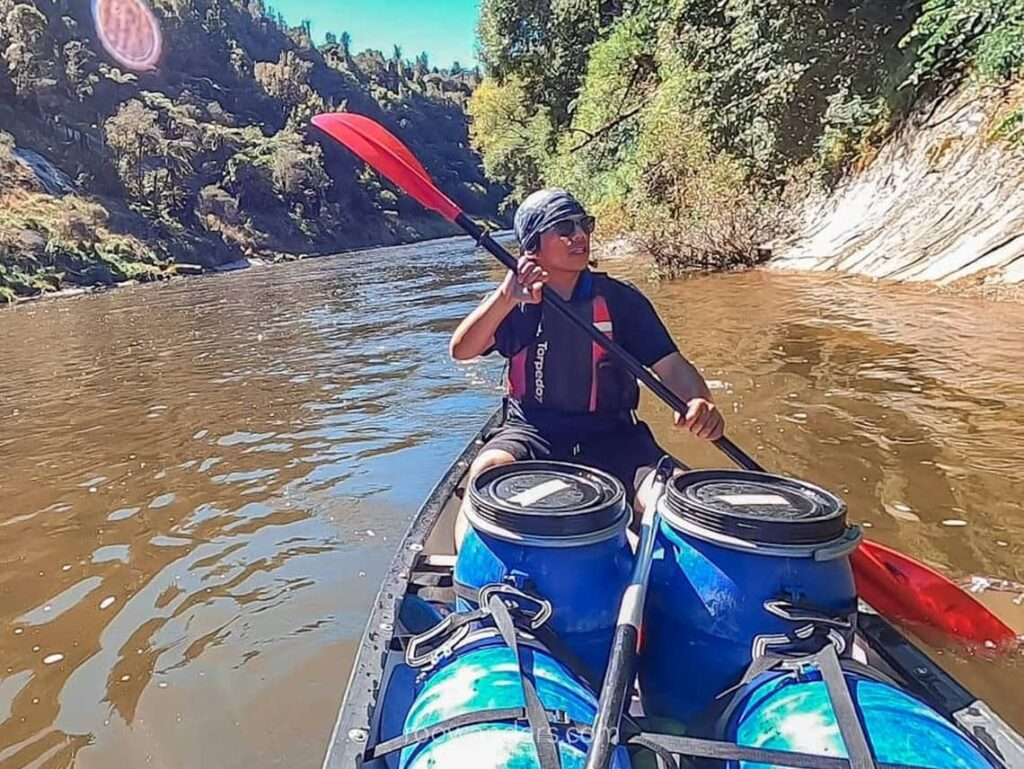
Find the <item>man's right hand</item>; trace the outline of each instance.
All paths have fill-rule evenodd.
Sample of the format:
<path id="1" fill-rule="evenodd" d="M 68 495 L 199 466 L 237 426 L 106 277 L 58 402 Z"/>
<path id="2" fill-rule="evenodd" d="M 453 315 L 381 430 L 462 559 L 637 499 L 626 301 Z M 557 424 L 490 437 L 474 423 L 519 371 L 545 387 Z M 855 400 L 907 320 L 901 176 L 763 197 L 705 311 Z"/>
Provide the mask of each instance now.
<path id="1" fill-rule="evenodd" d="M 509 271 L 499 288 L 499 292 L 502 298 L 512 304 L 524 303 L 531 304 L 539 304 L 542 300 L 542 289 L 549 277 L 548 272 L 541 267 L 534 257 L 524 256 L 519 259 L 516 272 Z"/>

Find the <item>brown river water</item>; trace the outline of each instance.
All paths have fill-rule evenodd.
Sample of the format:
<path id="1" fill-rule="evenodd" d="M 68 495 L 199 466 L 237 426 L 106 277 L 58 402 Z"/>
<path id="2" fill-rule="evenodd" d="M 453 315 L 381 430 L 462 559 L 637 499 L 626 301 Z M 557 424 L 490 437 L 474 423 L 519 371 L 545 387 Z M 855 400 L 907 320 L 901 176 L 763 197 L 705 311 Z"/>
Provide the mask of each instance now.
<path id="1" fill-rule="evenodd" d="M 463 240 L 449 240 L 21 306 L 0 313 L 0 767 L 212 767 L 319 767 L 362 625 L 395 543 L 434 481 L 498 401 L 501 370 L 497 360 L 458 366 L 447 359 L 447 335 L 499 274 Z M 757 272 L 650 284 L 636 262 L 615 259 L 603 267 L 633 277 L 649 293 L 686 353 L 705 371 L 729 420 L 731 437 L 769 466 L 840 491 L 874 538 L 901 548 L 961 580 L 976 574 L 1024 583 L 1024 375 L 1024 306 L 936 295 L 921 288 L 871 284 L 852 279 Z M 1024 728 L 1024 660 L 993 659 L 939 650 L 943 662 L 1019 728 Z M 723 465 L 715 451 L 667 427 L 667 411 L 647 401 L 643 409 L 666 446 L 695 464 Z M 1023 632 L 1024 612 L 1014 591 L 982 594 Z"/>

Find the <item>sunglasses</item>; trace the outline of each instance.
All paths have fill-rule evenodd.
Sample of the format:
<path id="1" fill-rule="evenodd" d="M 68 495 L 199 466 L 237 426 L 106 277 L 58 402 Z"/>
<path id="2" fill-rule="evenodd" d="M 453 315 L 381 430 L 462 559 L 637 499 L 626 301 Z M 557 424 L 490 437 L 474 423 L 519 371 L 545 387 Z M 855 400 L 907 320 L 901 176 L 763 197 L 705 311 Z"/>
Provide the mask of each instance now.
<path id="1" fill-rule="evenodd" d="M 547 230 L 552 232 L 563 238 L 572 237 L 575 233 L 578 226 L 585 234 L 589 235 L 593 233 L 596 226 L 596 219 L 592 216 L 584 216 L 575 218 L 562 220 L 550 226 Z"/>

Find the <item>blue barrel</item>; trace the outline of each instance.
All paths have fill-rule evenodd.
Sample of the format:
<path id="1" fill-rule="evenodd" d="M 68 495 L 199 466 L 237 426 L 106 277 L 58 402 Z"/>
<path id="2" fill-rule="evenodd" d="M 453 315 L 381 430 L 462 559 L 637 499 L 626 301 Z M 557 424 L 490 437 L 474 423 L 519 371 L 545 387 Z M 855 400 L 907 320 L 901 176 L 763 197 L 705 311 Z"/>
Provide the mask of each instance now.
<path id="1" fill-rule="evenodd" d="M 469 636 L 443 666 L 430 673 L 405 720 L 405 734 L 428 729 L 452 717 L 484 710 L 523 707 L 524 703 L 519 667 L 514 654 L 500 639 L 479 640 Z M 539 766 L 532 733 L 526 725 L 509 722 L 496 722 L 469 726 L 444 732 L 430 740 L 402 750 L 400 769 L 433 769 L 437 767 L 475 769 L 532 769 Z M 591 726 L 595 718 L 597 705 L 594 693 L 542 647 L 534 643 L 520 647 L 524 668 L 535 686 L 545 710 L 562 711 L 573 721 Z M 583 769 L 588 744 L 579 731 L 570 727 L 553 727 L 563 769 Z M 628 754 L 620 747 L 611 764 L 616 769 L 629 769 Z"/>
<path id="2" fill-rule="evenodd" d="M 471 527 L 462 542 L 453 577 L 463 593 L 495 583 L 508 582 L 525 591 L 548 601 L 554 609 L 548 624 L 575 657 L 597 678 L 604 675 L 617 616 L 618 606 L 632 570 L 633 557 L 625 533 L 631 514 L 622 484 L 612 476 L 587 468 L 552 462 L 521 462 L 483 472 L 470 484 L 468 518 Z M 460 608 L 466 609 L 466 601 L 460 598 Z"/>
<path id="3" fill-rule="evenodd" d="M 831 631 L 839 634 L 843 621 L 856 611 L 856 592 L 848 556 L 859 541 L 860 530 L 846 525 L 846 508 L 839 498 L 810 484 L 766 474 L 743 471 L 717 470 L 686 473 L 672 480 L 659 505 L 660 518 L 646 604 L 640 663 L 641 694 L 647 715 L 689 726 L 712 710 L 720 694 L 739 683 L 755 653 L 798 643 L 802 633 L 821 628 L 808 618 L 835 618 Z"/>
<path id="4" fill-rule="evenodd" d="M 877 761 L 926 769 L 994 769 L 992 765 L 972 742 L 949 721 L 922 702 L 890 684 L 875 680 L 866 673 L 845 670 L 845 678 L 862 720 L 864 731 Z M 757 679 L 740 695 L 740 703 L 726 727 L 725 738 L 746 747 L 793 751 L 836 757 L 848 757 L 832 703 L 820 673 L 814 671 L 769 674 Z M 727 769 L 784 769 L 780 766 L 731 761 Z"/>

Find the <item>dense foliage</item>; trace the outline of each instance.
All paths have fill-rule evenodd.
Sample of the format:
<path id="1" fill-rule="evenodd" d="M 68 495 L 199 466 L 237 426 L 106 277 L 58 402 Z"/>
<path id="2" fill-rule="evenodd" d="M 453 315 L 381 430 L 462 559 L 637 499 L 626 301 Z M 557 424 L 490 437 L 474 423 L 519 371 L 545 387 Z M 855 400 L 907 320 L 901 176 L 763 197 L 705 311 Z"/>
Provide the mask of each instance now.
<path id="1" fill-rule="evenodd" d="M 989 78 L 1010 78 L 1019 73 L 1024 63 L 1024 0 L 926 0 L 912 32 L 905 42 L 916 47 L 917 55 L 914 64 L 914 80 L 939 77 L 961 70 L 966 66 Z"/>
<path id="2" fill-rule="evenodd" d="M 345 152 L 320 143 L 308 120 L 321 110 L 352 109 L 380 120 L 405 139 L 461 205 L 481 217 L 494 216 L 506 192 L 485 178 L 479 157 L 470 149 L 465 104 L 479 81 L 478 72 L 432 67 L 426 53 L 407 61 L 400 50 L 353 52 L 350 34 L 328 34 L 324 46 L 313 46 L 307 25 L 292 27 L 259 0 L 158 0 L 153 4 L 164 34 L 164 56 L 156 72 L 135 74 L 115 66 L 96 41 L 89 0 L 0 0 L 0 123 L 8 133 L 0 138 L 0 295 L 29 294 L 71 283 L 109 282 L 160 275 L 177 261 L 210 267 L 251 254 L 322 252 L 352 246 L 405 241 L 445 231 L 445 225 L 394 193 Z M 36 151 L 68 176 L 68 190 L 40 187 L 19 155 Z"/>
<path id="3" fill-rule="evenodd" d="M 725 267 L 754 264 L 766 253 L 760 246 L 785 233 L 794 204 L 815 187 L 831 183 L 856 160 L 870 157 L 873 147 L 924 92 L 974 71 L 985 77 L 1014 78 L 1024 56 L 1024 0 L 762 0 L 642 0 L 599 4 L 557 0 L 484 0 L 480 31 L 487 77 L 470 102 L 473 141 L 483 154 L 486 169 L 521 195 L 542 184 L 562 184 L 578 192 L 601 216 L 606 232 L 627 231 L 642 241 L 666 269 Z M 1020 118 L 1006 123 L 1006 135 L 1020 135 Z"/>

